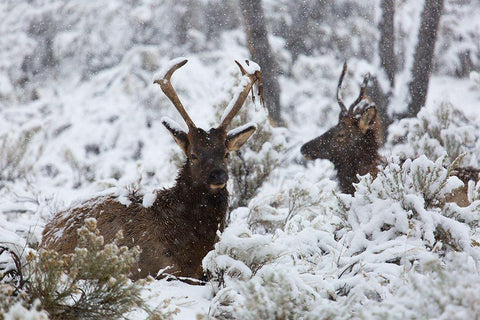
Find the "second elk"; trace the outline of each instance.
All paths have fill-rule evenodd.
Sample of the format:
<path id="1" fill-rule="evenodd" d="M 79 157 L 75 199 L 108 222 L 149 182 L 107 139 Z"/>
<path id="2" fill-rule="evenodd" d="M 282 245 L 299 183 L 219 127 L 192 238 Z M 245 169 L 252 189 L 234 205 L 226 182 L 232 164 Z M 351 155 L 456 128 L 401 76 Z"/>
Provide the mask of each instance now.
<path id="1" fill-rule="evenodd" d="M 254 83 L 261 80 L 260 68 L 254 68 L 252 64 L 243 66 L 237 62 L 243 74 L 242 89 L 229 105 L 219 126 L 206 131 L 196 126 L 184 108 L 170 81 L 171 75 L 188 61 L 181 58 L 171 62 L 171 66 L 162 79 L 155 80 L 181 115 L 188 126 L 188 133 L 171 120 L 163 119 L 162 122 L 186 156 L 186 160 L 177 177 L 175 185 L 171 188 L 157 191 L 154 203 L 147 207 L 142 204 L 142 198 L 132 195 L 128 205 L 123 204 L 113 195 L 101 196 L 88 201 L 77 207 L 57 213 L 43 231 L 43 247 L 56 250 L 62 254 L 72 253 L 77 244 L 77 229 L 83 225 L 86 218 L 95 218 L 99 229 L 106 242 L 111 242 L 121 230 L 124 238 L 117 244 L 129 247 L 139 246 L 141 250 L 139 261 L 132 271 L 132 279 L 142 278 L 150 275 L 155 277 L 159 270 L 170 267 L 168 272 L 176 276 L 202 278 L 203 274 L 201 262 L 203 258 L 213 247 L 218 227 L 225 216 L 228 206 L 228 193 L 226 186 L 228 178 L 227 163 L 229 152 L 239 149 L 256 130 L 255 124 L 248 124 L 227 132 L 227 127 L 243 105 Z"/>
<path id="2" fill-rule="evenodd" d="M 332 161 L 337 171 L 337 175 L 341 191 L 345 193 L 353 194 L 355 190 L 353 184 L 358 182 L 357 174 L 362 175 L 369 173 L 375 176 L 378 171 L 377 167 L 380 163 L 380 157 L 378 151 L 383 142 L 383 130 L 379 115 L 374 103 L 366 94 L 366 89 L 369 79 L 369 74 L 366 75 L 361 86 L 359 95 L 355 101 L 347 109 L 341 97 L 340 92 L 343 80 L 347 70 L 346 62 L 343 67 L 337 88 L 337 100 L 341 110 L 340 111 L 338 123 L 322 135 L 304 144 L 301 148 L 301 152 L 303 156 L 310 160 L 321 159 L 326 159 Z"/>
<path id="3" fill-rule="evenodd" d="M 372 99 L 365 94 L 369 79 L 369 74 L 365 75 L 358 97 L 347 109 L 340 95 L 340 91 L 347 68 L 346 62 L 343 67 L 337 88 L 337 100 L 340 107 L 340 111 L 338 123 L 322 135 L 304 144 L 301 148 L 301 154 L 309 160 L 324 159 L 330 160 L 335 166 L 340 189 L 343 193 L 354 194 L 355 190 L 354 183 L 358 182 L 358 175 L 371 174 L 374 179 L 379 171 L 378 167 L 385 164 L 385 160 L 379 155 L 378 151 L 383 142 L 383 128 L 378 111 Z M 445 202 L 454 202 L 463 207 L 470 204 L 467 194 L 467 185 L 470 180 L 478 182 L 480 170 L 470 167 L 453 169 L 452 174 L 456 176 L 464 183 L 464 186 L 445 196 Z"/>

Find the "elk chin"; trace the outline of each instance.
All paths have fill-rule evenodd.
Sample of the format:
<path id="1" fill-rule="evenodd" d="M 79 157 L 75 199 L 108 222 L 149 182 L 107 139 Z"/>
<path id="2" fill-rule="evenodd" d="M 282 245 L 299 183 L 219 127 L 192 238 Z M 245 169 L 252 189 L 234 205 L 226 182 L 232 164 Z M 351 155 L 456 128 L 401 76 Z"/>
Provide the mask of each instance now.
<path id="1" fill-rule="evenodd" d="M 226 185 L 226 183 L 221 183 L 223 184 L 209 184 L 210 189 L 213 191 L 215 191 L 223 189 Z"/>

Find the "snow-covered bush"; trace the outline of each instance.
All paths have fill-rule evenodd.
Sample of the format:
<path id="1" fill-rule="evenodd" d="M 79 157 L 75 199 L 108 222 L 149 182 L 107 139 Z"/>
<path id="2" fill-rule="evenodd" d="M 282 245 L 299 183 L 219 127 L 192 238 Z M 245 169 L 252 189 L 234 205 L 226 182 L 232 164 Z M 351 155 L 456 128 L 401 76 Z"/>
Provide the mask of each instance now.
<path id="1" fill-rule="evenodd" d="M 446 1 L 440 22 L 437 49 L 438 54 L 434 55 L 434 68 L 442 73 L 460 77 L 467 77 L 471 71 L 480 70 L 480 35 L 477 30 L 480 28 L 480 22 L 473 17 L 479 14 L 480 10 L 478 6 L 472 6 L 475 0 L 464 0 L 460 1 Z M 471 21 L 471 23 L 466 24 L 461 21 Z"/>
<path id="2" fill-rule="evenodd" d="M 441 103 L 435 108 L 425 108 L 421 109 L 416 118 L 407 118 L 393 124 L 388 128 L 389 132 L 387 142 L 387 147 L 391 149 L 391 153 L 402 158 L 416 158 L 423 154 L 430 159 L 436 159 L 442 156 L 447 155 L 446 159 L 451 163 L 462 154 L 467 153 L 458 166 L 478 166 L 480 159 L 480 127 L 477 123 L 470 119 L 459 109 L 448 103 Z"/>
<path id="3" fill-rule="evenodd" d="M 477 319 L 480 315 L 480 310 L 477 302 L 480 297 L 476 289 L 479 285 L 480 277 L 477 266 L 478 262 L 474 261 L 467 253 L 450 253 L 442 260 L 434 258 L 422 260 L 417 263 L 400 278 L 395 280 L 394 289 L 388 293 L 383 301 L 368 301 L 359 311 L 361 319 L 450 319 L 454 320 L 467 319 Z"/>
<path id="4" fill-rule="evenodd" d="M 98 319 L 98 317 L 124 317 L 126 313 L 136 309 L 143 310 L 151 320 L 170 319 L 177 311 L 167 307 L 165 302 L 153 311 L 149 308 L 141 296 L 142 290 L 142 282 L 132 283 L 128 276 L 138 259 L 139 251 L 137 247 L 130 249 L 118 246 L 116 241 L 105 245 L 103 238 L 99 233 L 95 219 L 86 219 L 84 227 L 79 229 L 79 244 L 74 253 L 66 255 L 59 255 L 56 251 L 43 249 L 36 251 L 29 249 L 25 250 L 26 257 L 22 257 L 12 254 L 15 266 L 2 269 L 0 287 L 0 319 L 23 319 L 28 316 L 32 319 Z M 6 247 L 0 251 L 2 266 L 5 259 L 1 255 Z"/>
<path id="5" fill-rule="evenodd" d="M 370 176 L 364 176 L 356 186 L 355 198 L 345 195 L 338 196 L 340 216 L 344 219 L 345 227 L 342 231 L 352 245 L 351 249 L 358 254 L 371 247 L 369 244 L 376 239 L 383 239 L 383 244 L 389 240 L 395 241 L 402 237 L 402 245 L 406 245 L 404 240 L 411 239 L 415 241 L 421 240 L 426 248 L 437 250 L 464 250 L 468 251 L 471 245 L 471 232 L 469 227 L 462 222 L 479 219 L 464 214 L 464 210 L 454 205 L 445 205 L 445 196 L 463 185 L 456 176 L 451 176 L 451 167 L 445 168 L 443 158 L 439 159 L 435 162 L 428 160 L 424 155 L 412 161 L 409 159 L 402 165 L 391 163 L 373 180 Z M 391 259 L 403 259 L 401 255 Z M 471 204 L 473 208 L 479 204 Z"/>
<path id="6" fill-rule="evenodd" d="M 477 302 L 480 297 L 477 289 L 480 282 L 480 276 L 478 268 L 478 262 L 473 260 L 467 253 L 450 253 L 445 258 L 445 263 L 438 260 L 423 261 L 407 274 L 408 286 L 400 289 L 397 294 L 399 299 L 405 307 L 415 311 L 415 315 L 410 318 L 419 317 L 445 319 L 475 319 L 480 317 L 480 307 Z M 411 292 L 415 292 L 415 298 L 412 299 Z"/>
<path id="7" fill-rule="evenodd" d="M 43 309 L 42 311 L 38 299 L 31 306 L 26 306 L 24 301 L 23 301 L 18 296 L 16 299 L 8 300 L 4 301 L 5 297 L 5 294 L 10 294 L 4 292 L 3 288 L 0 287 L 0 320 L 45 320 L 50 319 L 48 315 Z"/>
<path id="8" fill-rule="evenodd" d="M 214 308 L 211 309 L 210 316 L 216 319 L 243 319 L 247 320 L 262 319 L 301 319 L 306 313 L 312 309 L 315 304 L 315 299 L 318 294 L 310 287 L 303 282 L 298 274 L 293 273 L 287 269 L 277 268 L 273 266 L 268 266 L 260 270 L 256 276 L 244 282 L 238 283 L 238 293 L 228 289 L 218 294 L 213 303 Z"/>
<path id="9" fill-rule="evenodd" d="M 39 127 L 28 130 L 21 131 L 18 137 L 13 137 L 7 134 L 0 136 L 0 189 L 1 189 L 5 181 L 13 181 L 21 178 L 25 178 L 32 169 L 33 165 L 33 159 L 26 157 L 27 150 L 33 152 L 35 148 L 29 148 L 29 144 L 33 135 L 35 135 L 40 129 Z M 37 153 L 41 153 L 41 149 L 37 148 Z"/>
<path id="10" fill-rule="evenodd" d="M 72 319 L 79 316 L 84 319 L 94 319 L 101 316 L 119 317 L 133 308 L 144 306 L 140 296 L 140 287 L 136 284 L 132 284 L 128 278 L 128 274 L 138 258 L 139 252 L 137 248 L 118 247 L 116 243 L 104 244 L 103 237 L 99 235 L 95 219 L 87 219 L 85 227 L 79 228 L 79 245 L 73 254 L 65 255 L 59 255 L 56 251 L 41 249 L 37 253 L 33 252 L 27 255 L 30 277 L 27 287 L 29 298 L 33 300 L 38 299 L 41 303 L 41 307 L 48 312 L 53 319 Z"/>
<path id="11" fill-rule="evenodd" d="M 269 185 L 251 201 L 248 208 L 242 207 L 232 211 L 231 223 L 220 236 L 220 240 L 215 246 L 215 250 L 209 253 L 203 262 L 204 268 L 211 276 L 217 292 L 210 309 L 210 316 L 221 319 L 254 319 L 262 316 L 268 318 L 276 317 L 297 318 L 313 308 L 319 295 L 317 287 L 313 288 L 306 284 L 304 276 L 316 269 L 315 265 L 323 255 L 330 251 L 333 239 L 333 228 L 326 224 L 326 205 L 333 200 L 334 183 L 325 178 L 318 183 L 311 183 L 302 175 L 280 187 L 280 193 L 271 193 L 273 186 Z"/>
<path id="12" fill-rule="evenodd" d="M 453 203 L 446 203 L 444 196 L 463 184 L 455 177 L 450 175 L 455 162 L 447 166 L 445 157 L 433 162 L 422 156 L 413 160 L 409 159 L 402 164 L 390 163 L 373 180 L 369 175 L 361 177 L 354 196 L 332 193 L 333 183 L 324 178 L 312 186 L 305 177 L 292 180 L 286 187 L 287 192 L 268 197 L 261 193 L 251 201 L 248 208 L 239 208 L 232 213 L 232 222 L 221 235 L 216 247 L 204 260 L 204 268 L 210 272 L 217 291 L 210 310 L 210 315 L 220 319 L 250 318 L 283 316 L 288 319 L 303 317 L 314 319 L 367 319 L 384 316 L 395 319 L 395 314 L 381 304 L 402 295 L 404 274 L 423 274 L 416 269 L 417 264 L 427 261 L 450 264 L 446 257 L 455 252 L 463 252 L 476 262 L 479 258 L 477 232 L 480 202 L 476 200 L 467 208 L 462 208 Z M 250 219 L 261 214 L 267 222 Z M 438 283 L 446 288 L 449 283 Z M 371 311 L 363 306 L 372 306 Z M 429 278 L 429 274 L 421 277 Z"/>
<path id="13" fill-rule="evenodd" d="M 0 244 L 0 320 L 9 319 L 21 319 L 20 316 L 12 316 L 12 314 L 20 313 L 20 315 L 24 312 L 29 313 L 28 307 L 34 313 L 39 302 L 34 303 L 34 306 L 28 306 L 25 300 L 26 294 L 22 289 L 25 280 L 22 273 L 23 269 L 21 257 L 8 247 L 5 243 Z M 45 314 L 43 314 L 43 319 L 47 318 Z M 34 316 L 33 319 L 37 319 Z"/>

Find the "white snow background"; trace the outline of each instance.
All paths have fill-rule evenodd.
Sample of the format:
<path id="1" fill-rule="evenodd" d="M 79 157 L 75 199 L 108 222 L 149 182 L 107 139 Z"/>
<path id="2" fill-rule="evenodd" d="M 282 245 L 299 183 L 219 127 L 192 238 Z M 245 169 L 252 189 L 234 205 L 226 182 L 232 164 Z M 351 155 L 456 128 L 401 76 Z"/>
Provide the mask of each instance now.
<path id="1" fill-rule="evenodd" d="M 434 181 L 430 189 L 417 189 L 414 174 L 445 173 L 449 164 L 445 148 L 421 133 L 416 118 L 391 125 L 391 136 L 380 153 L 391 161 L 374 182 L 368 176 L 361 179 L 354 197 L 338 193 L 333 165 L 324 159 L 305 163 L 299 152 L 301 144 L 315 137 L 336 123 L 339 109 L 335 100 L 336 83 L 344 60 L 348 60 L 350 70 L 344 82 L 344 102 L 355 97 L 364 72 L 377 74 L 375 44 L 378 2 L 344 1 L 339 6 L 359 8 L 370 13 L 336 25 L 321 25 L 325 39 L 348 37 L 349 46 L 333 45 L 293 60 L 282 36 L 269 36 L 282 73 L 277 76 L 281 86 L 282 113 L 288 129 L 273 129 L 272 145 L 283 143 L 284 152 L 274 153 L 268 145 L 258 154 L 247 154 L 251 159 L 273 156 L 279 163 L 247 206 L 232 210 L 229 223 L 215 247 L 204 260 L 204 268 L 213 274 L 215 280 L 200 287 L 177 281 L 156 280 L 145 285 L 144 296 L 153 308 L 167 300 L 171 310 L 178 308 L 175 319 L 193 319 L 198 315 L 215 318 L 254 319 L 480 319 L 479 231 L 480 195 L 471 185 L 472 205 L 467 208 L 428 206 L 425 199 L 434 199 L 459 182 L 454 179 Z M 249 58 L 238 10 L 225 14 L 224 31 L 210 31 L 208 17 L 201 14 L 219 4 L 213 0 L 192 1 L 113 0 L 100 2 L 40 0 L 7 1 L 0 3 L 0 210 L 0 242 L 18 250 L 40 241 L 43 226 L 56 212 L 100 193 L 116 192 L 121 195 L 131 183 L 139 186 L 149 202 L 152 190 L 172 185 L 176 176 L 179 149 L 161 123 L 164 116 L 185 124 L 153 79 L 173 59 L 183 55 L 190 61 L 175 73 L 171 80 L 189 114 L 199 127 L 207 128 L 220 122 L 221 106 L 230 100 L 241 76 L 234 61 Z M 461 50 L 470 50 L 478 67 L 480 47 L 480 8 L 475 1 L 446 1 L 426 107 L 418 117 L 440 128 L 443 137 L 457 139 L 465 153 L 464 164 L 480 167 L 480 81 L 477 72 L 461 78 L 455 76 Z M 421 6 L 418 1 L 409 0 L 397 5 L 398 49 L 408 67 L 397 77 L 395 110 L 401 109 Z M 288 1 L 264 0 L 264 8 L 270 25 L 277 26 L 282 18 L 289 22 Z M 442 105 L 464 114 L 444 128 L 434 114 Z M 247 102 L 249 120 L 267 126 L 264 110 Z M 393 195 L 384 190 L 399 176 L 405 183 L 402 189 Z M 452 243 L 438 242 L 438 229 L 448 233 Z M 127 319 L 145 319 L 145 313 L 134 310 Z M 395 162 L 400 155 L 412 158 L 402 166 Z M 433 146 L 426 157 L 421 146 Z M 225 1 L 224 6 L 236 7 L 236 1 Z M 409 136 L 399 143 L 395 136 Z M 188 27 L 182 35 L 182 22 Z"/>

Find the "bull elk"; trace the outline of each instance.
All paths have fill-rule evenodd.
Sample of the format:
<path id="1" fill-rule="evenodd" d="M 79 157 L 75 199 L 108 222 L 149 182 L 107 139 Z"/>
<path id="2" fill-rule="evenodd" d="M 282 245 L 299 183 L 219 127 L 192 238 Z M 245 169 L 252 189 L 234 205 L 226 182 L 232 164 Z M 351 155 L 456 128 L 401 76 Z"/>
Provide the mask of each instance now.
<path id="1" fill-rule="evenodd" d="M 347 64 L 345 63 L 338 83 L 336 95 L 341 110 L 338 123 L 322 135 L 304 144 L 301 148 L 302 155 L 308 159 L 326 159 L 331 161 L 336 167 L 340 190 L 344 193 L 353 194 L 355 190 L 353 184 L 358 182 L 357 175 L 364 175 L 369 173 L 374 177 L 378 174 L 378 166 L 386 163 L 380 156 L 378 151 L 383 141 L 383 129 L 379 114 L 372 99 L 365 94 L 369 79 L 369 74 L 365 74 L 358 98 L 350 106 L 348 110 L 342 100 L 340 93 L 342 82 L 347 70 Z M 455 202 L 461 206 L 469 205 L 466 186 L 469 180 L 478 181 L 480 169 L 469 167 L 455 169 L 452 173 L 460 179 L 466 185 L 445 196 L 447 202 Z"/>
<path id="2" fill-rule="evenodd" d="M 196 126 L 184 108 L 170 81 L 172 74 L 186 63 L 187 59 L 179 58 L 171 62 L 171 66 L 162 78 L 155 81 L 180 113 L 188 127 L 188 133 L 171 120 L 164 118 L 162 122 L 186 156 L 186 161 L 177 176 L 176 183 L 172 188 L 156 191 L 156 198 L 152 205 L 147 207 L 143 205 L 141 197 L 131 195 L 129 205 L 122 204 L 114 195 L 101 196 L 90 200 L 76 207 L 57 213 L 46 226 L 43 232 L 43 247 L 56 250 L 61 254 L 72 253 L 77 244 L 77 229 L 82 226 L 86 218 L 96 218 L 98 227 L 106 242 L 112 241 L 118 232 L 122 230 L 123 238 L 118 244 L 130 247 L 137 245 L 141 250 L 138 265 L 133 268 L 131 278 L 135 280 L 149 275 L 156 276 L 158 271 L 168 267 L 171 274 L 182 277 L 201 278 L 203 274 L 201 263 L 203 258 L 213 246 L 218 226 L 225 216 L 228 205 L 228 192 L 225 186 L 228 180 L 227 163 L 229 152 L 239 149 L 250 137 L 256 129 L 255 124 L 248 124 L 227 132 L 227 127 L 243 105 L 254 83 L 261 80 L 261 72 L 251 64 L 243 65 L 236 61 L 243 75 L 241 84 L 243 88 L 232 100 L 226 110 L 219 126 L 206 131 Z"/>
<path id="3" fill-rule="evenodd" d="M 301 148 L 301 152 L 303 156 L 310 160 L 319 159 L 328 159 L 333 163 L 337 171 L 337 175 L 341 191 L 345 193 L 353 194 L 355 190 L 352 184 L 358 182 L 357 174 L 362 175 L 369 173 L 375 176 L 378 171 L 377 167 L 380 162 L 380 158 L 378 150 L 383 141 L 382 125 L 374 102 L 365 94 L 367 85 L 369 80 L 369 74 L 365 75 L 361 86 L 359 95 L 355 101 L 351 104 L 348 110 L 342 100 L 340 92 L 343 80 L 347 70 L 347 65 L 345 62 L 337 87 L 337 100 L 341 110 L 339 115 L 339 119 L 337 125 L 333 127 L 322 135 L 304 144 Z"/>

